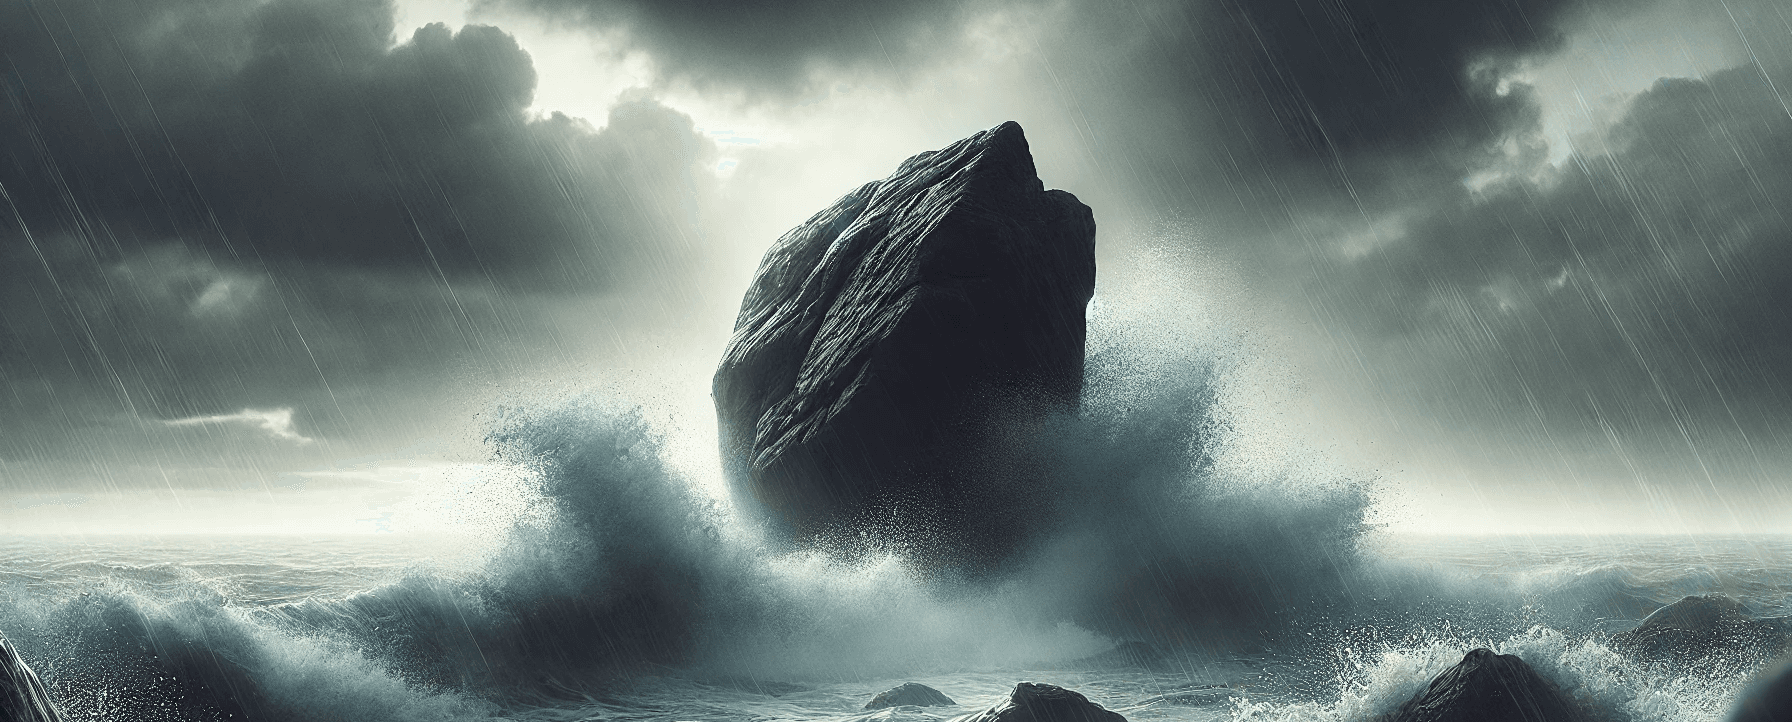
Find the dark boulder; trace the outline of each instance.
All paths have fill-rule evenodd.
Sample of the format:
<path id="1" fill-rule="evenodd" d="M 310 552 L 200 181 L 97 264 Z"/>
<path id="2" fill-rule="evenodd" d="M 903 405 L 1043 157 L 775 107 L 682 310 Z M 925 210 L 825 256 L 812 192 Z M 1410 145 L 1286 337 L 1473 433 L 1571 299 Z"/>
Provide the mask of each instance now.
<path id="1" fill-rule="evenodd" d="M 1031 682 L 1020 682 L 1016 686 L 1008 698 L 981 712 L 956 718 L 951 722 L 1125 722 L 1125 717 L 1090 701 L 1078 692 L 1053 685 Z"/>
<path id="2" fill-rule="evenodd" d="M 1021 127 L 1011 121 L 941 149 L 908 158 L 889 178 L 862 186 L 784 235 L 766 253 L 745 298 L 713 386 L 724 465 L 738 500 L 761 511 L 798 537 L 867 521 L 1006 534 L 1002 520 L 969 516 L 971 509 L 1023 505 L 1028 495 L 996 488 L 1002 464 L 991 462 L 991 450 L 1008 430 L 1076 406 L 1083 381 L 1085 312 L 1095 281 L 1093 212 L 1069 193 L 1043 189 Z"/>
<path id="3" fill-rule="evenodd" d="M 50 700 L 47 690 L 40 680 L 14 648 L 4 637 L 0 637 L 0 722 L 60 722 L 62 717 Z"/>
<path id="4" fill-rule="evenodd" d="M 1582 706 L 1517 656 L 1496 654 L 1486 649 L 1474 649 L 1462 661 L 1435 677 L 1426 689 L 1405 703 L 1392 715 L 1383 717 L 1383 722 L 1590 722 L 1595 718 Z"/>
<path id="5" fill-rule="evenodd" d="M 1787 659 L 1764 670 L 1737 701 L 1729 718 L 1729 722 L 1784 722 L 1792 719 L 1792 659 Z"/>
<path id="6" fill-rule="evenodd" d="M 1739 601 L 1723 595 L 1704 595 L 1687 597 L 1652 612 L 1634 629 L 1614 635 L 1609 645 L 1614 649 L 1649 661 L 1668 660 L 1692 661 L 1718 654 L 1741 652 L 1751 654 L 1774 655 L 1785 651 L 1788 639 L 1783 624 L 1753 618 Z"/>
<path id="7" fill-rule="evenodd" d="M 898 706 L 952 706 L 958 704 L 939 691 L 922 684 L 910 682 L 880 693 L 867 703 L 863 709 L 870 710 Z"/>

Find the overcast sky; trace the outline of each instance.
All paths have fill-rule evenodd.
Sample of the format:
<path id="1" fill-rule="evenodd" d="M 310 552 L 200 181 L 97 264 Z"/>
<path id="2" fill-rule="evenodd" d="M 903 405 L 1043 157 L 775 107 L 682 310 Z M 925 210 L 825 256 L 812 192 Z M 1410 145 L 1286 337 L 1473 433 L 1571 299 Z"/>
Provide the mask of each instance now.
<path id="1" fill-rule="evenodd" d="M 1238 428 L 1273 452 L 1262 463 L 1381 479 L 1381 520 L 1412 531 L 1792 531 L 1792 97 L 1792 11 L 1770 0 L 1468 0 L 1229 0 L 888 2 L 884 3 L 523 0 L 383 4 L 361 0 L 60 0 L 0 5 L 0 523 L 17 530 L 160 528 L 338 530 L 382 528 L 394 508 L 481 481 L 480 419 L 498 406 L 577 392 L 626 396 L 679 423 L 686 464 L 708 469 L 707 383 L 758 255 L 784 230 L 907 157 L 1011 119 L 1025 126 L 1046 185 L 1072 191 L 1096 210 L 1102 304 L 1160 320 L 1226 361 Z"/>

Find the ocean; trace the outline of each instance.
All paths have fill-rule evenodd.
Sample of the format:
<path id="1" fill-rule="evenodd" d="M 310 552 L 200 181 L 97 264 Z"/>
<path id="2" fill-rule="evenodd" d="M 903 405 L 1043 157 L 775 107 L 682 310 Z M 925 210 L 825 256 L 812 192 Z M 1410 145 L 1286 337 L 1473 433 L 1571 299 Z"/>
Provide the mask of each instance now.
<path id="1" fill-rule="evenodd" d="M 1065 685 L 1134 720 L 1367 720 L 1391 710 L 1474 646 L 1518 654 L 1578 695 L 1596 700 L 1625 720 L 1720 720 L 1735 694 L 1764 660 L 1739 651 L 1736 659 L 1710 660 L 1701 668 L 1649 667 L 1612 652 L 1601 642 L 1658 606 L 1692 594 L 1726 593 L 1764 617 L 1792 614 L 1792 537 L 1645 536 L 1625 537 L 1539 536 L 1450 537 L 1378 534 L 1364 540 L 1364 553 L 1383 580 L 1425 578 L 1439 593 L 1411 603 L 1404 618 L 1327 619 L 1325 609 L 1294 626 L 1299 642 L 1207 651 L 1164 647 L 1165 658 L 1148 669 L 1102 662 L 1103 648 L 1124 640 L 1059 624 L 1030 642 L 1000 637 L 1024 632 L 1027 621 L 945 600 L 879 600 L 874 592 L 857 595 L 857 622 L 875 620 L 879 613 L 933 615 L 921 625 L 953 635 L 997 631 L 969 644 L 936 637 L 951 653 L 927 654 L 908 646 L 857 655 L 857 663 L 816 666 L 771 659 L 756 674 L 752 664 L 641 665 L 602 681 L 553 680 L 517 695 L 430 680 L 350 635 L 296 622 L 292 611 L 415 586 L 417 580 L 476 576 L 445 540 L 399 535 L 338 536 L 0 537 L 0 625 L 26 652 L 72 719 L 167 721 L 202 719 L 218 710 L 185 708 L 177 698 L 190 693 L 140 658 L 145 646 L 163 653 L 189 647 L 243 668 L 252 683 L 298 697 L 284 712 L 249 712 L 250 719 L 461 720 L 934 720 L 972 712 L 998 700 L 1019 680 Z M 928 684 L 960 703 L 957 707 L 860 709 L 875 693 L 909 680 Z M 787 573 L 821 575 L 810 584 L 861 588 L 893 584 L 912 594 L 888 569 L 834 569 L 793 559 Z M 824 633 L 851 650 L 877 643 L 887 632 L 847 627 Z M 838 655 L 810 640 L 788 640 L 830 660 Z"/>
<path id="2" fill-rule="evenodd" d="M 982 710 L 1022 680 L 1065 685 L 1132 720 L 1370 721 L 1393 710 L 1477 646 L 1516 655 L 1615 722 L 1717 722 L 1769 655 L 1763 649 L 1723 648 L 1679 661 L 1642 661 L 1611 650 L 1607 642 L 1659 607 L 1692 594 L 1728 594 L 1758 618 L 1792 615 L 1792 537 L 1644 536 L 1427 537 L 1395 534 L 1374 524 L 1374 482 L 1271 461 L 1231 423 L 1213 364 L 1138 354 L 1139 344 L 1092 344 L 1084 407 L 1072 417 L 1015 435 L 1030 466 L 1030 512 L 1043 515 L 1010 556 L 973 573 L 933 563 L 927 549 L 868 530 L 815 544 L 781 538 L 717 497 L 643 411 L 605 395 L 507 407 L 486 415 L 490 464 L 520 480 L 514 521 L 464 534 L 344 536 L 0 537 L 0 630 L 34 666 L 70 718 L 128 722 L 396 722 L 502 720 L 936 720 Z M 958 705 L 862 710 L 876 693 L 912 680 L 935 687 Z"/>

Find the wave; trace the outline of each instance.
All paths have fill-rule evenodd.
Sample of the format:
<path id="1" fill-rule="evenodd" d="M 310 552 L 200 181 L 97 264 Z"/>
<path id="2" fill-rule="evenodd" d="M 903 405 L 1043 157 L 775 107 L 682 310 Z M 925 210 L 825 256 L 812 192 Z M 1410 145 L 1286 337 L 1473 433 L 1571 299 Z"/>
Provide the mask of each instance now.
<path id="1" fill-rule="evenodd" d="M 1277 655 L 1303 670 L 1285 685 L 1311 700 L 1245 703 L 1238 712 L 1264 719 L 1352 719 L 1399 701 L 1466 650 L 1470 635 L 1526 650 L 1526 659 L 1619 706 L 1656 705 L 1634 681 L 1650 673 L 1621 667 L 1591 639 L 1546 631 L 1636 612 L 1649 597 L 1642 583 L 1616 567 L 1514 585 L 1376 562 L 1363 552 L 1372 484 L 1343 475 L 1309 475 L 1227 459 L 1242 433 L 1224 399 L 1231 367 L 1201 344 L 1145 339 L 1114 314 L 1093 335 L 1081 412 L 1011 430 L 991 459 L 1016 501 L 976 511 L 1030 529 L 1013 560 L 986 573 L 966 574 L 930 554 L 929 545 L 873 524 L 807 546 L 782 543 L 669 461 L 668 440 L 638 409 L 586 396 L 497 409 L 487 435 L 495 461 L 526 471 L 536 505 L 477 574 L 425 573 L 346 598 L 257 606 L 232 605 L 202 586 L 135 572 L 69 595 L 13 586 L 0 604 L 0 626 L 32 660 L 72 716 L 148 721 L 291 720 L 299 722 L 487 719 L 517 707 L 594 692 L 628 675 L 667 673 L 717 680 L 859 679 L 1070 662 L 1130 638 L 1210 656 L 1243 651 Z M 1672 704 L 1699 706 L 1710 695 L 1734 694 L 1728 683 L 1679 682 Z"/>
<path id="2" fill-rule="evenodd" d="M 1573 697 L 1584 702 L 1612 722 L 1716 722 L 1726 719 L 1735 698 L 1767 660 L 1745 649 L 1704 661 L 1697 670 L 1678 666 L 1644 664 L 1610 649 L 1596 639 L 1539 626 L 1518 633 L 1491 637 L 1459 629 L 1437 629 L 1408 632 L 1391 639 L 1348 639 L 1335 646 L 1329 663 L 1321 669 L 1302 669 L 1301 673 L 1324 680 L 1323 688 L 1306 699 L 1242 699 L 1234 706 L 1234 719 L 1268 722 L 1355 722 L 1380 719 L 1420 692 L 1442 671 L 1461 661 L 1469 649 L 1482 648 L 1519 656 Z"/>

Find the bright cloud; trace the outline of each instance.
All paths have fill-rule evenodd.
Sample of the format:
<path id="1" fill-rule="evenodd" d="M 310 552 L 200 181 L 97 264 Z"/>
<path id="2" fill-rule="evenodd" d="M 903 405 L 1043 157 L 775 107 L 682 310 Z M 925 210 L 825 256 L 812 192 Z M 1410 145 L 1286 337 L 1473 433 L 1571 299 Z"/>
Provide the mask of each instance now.
<path id="1" fill-rule="evenodd" d="M 245 409 L 233 414 L 202 416 L 161 421 L 167 426 L 186 426 L 234 424 L 243 424 L 262 429 L 274 438 L 291 441 L 300 444 L 310 444 L 315 440 L 297 432 L 293 423 L 293 409 L 289 407 L 273 409 Z"/>

